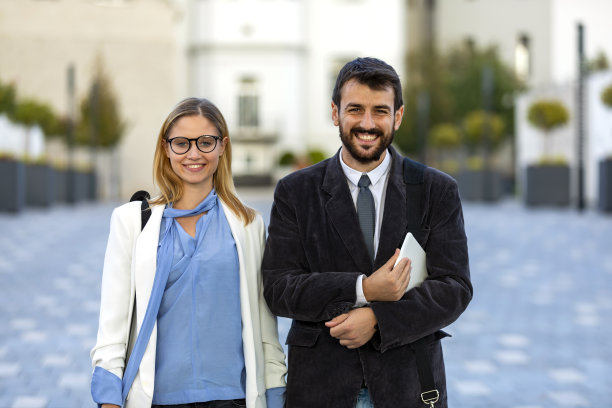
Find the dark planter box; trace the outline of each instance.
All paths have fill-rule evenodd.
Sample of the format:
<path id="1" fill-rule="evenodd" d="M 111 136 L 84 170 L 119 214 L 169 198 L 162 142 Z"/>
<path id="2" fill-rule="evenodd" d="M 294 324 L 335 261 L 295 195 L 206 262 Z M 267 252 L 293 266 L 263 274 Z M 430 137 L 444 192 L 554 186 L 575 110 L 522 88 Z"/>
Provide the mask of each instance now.
<path id="1" fill-rule="evenodd" d="M 47 207 L 53 204 L 56 198 L 55 174 L 55 170 L 48 165 L 40 164 L 30 164 L 26 166 L 26 205 Z"/>
<path id="2" fill-rule="evenodd" d="M 599 177 L 598 200 L 598 207 L 601 211 L 606 212 L 612 212 L 612 159 L 604 159 L 599 162 Z"/>
<path id="3" fill-rule="evenodd" d="M 89 194 L 89 182 L 88 173 L 72 169 L 67 170 L 67 203 L 77 203 L 86 200 Z"/>
<path id="4" fill-rule="evenodd" d="M 0 159 L 0 211 L 20 212 L 25 205 L 25 194 L 26 190 L 25 185 L 25 167 L 24 163 L 14 160 L 10 160 Z"/>
<path id="5" fill-rule="evenodd" d="M 92 201 L 97 200 L 98 197 L 97 192 L 97 176 L 95 172 L 96 171 L 91 171 L 87 173 L 86 174 L 88 186 L 88 190 L 87 199 L 92 200 Z"/>
<path id="6" fill-rule="evenodd" d="M 568 206 L 570 202 L 570 171 L 569 166 L 561 165 L 532 165 L 527 167 L 526 172 L 525 201 L 528 206 Z"/>
<path id="7" fill-rule="evenodd" d="M 64 203 L 68 202 L 68 171 L 64 169 L 55 169 L 55 201 L 59 203 Z"/>
<path id="8" fill-rule="evenodd" d="M 471 201 L 496 201 L 501 198 L 503 186 L 502 176 L 498 171 L 484 170 L 463 170 L 458 174 L 457 179 L 460 195 L 462 200 Z"/>
<path id="9" fill-rule="evenodd" d="M 271 174 L 254 174 L 248 175 L 244 174 L 242 175 L 236 175 L 234 178 L 234 182 L 236 186 L 269 186 L 273 184 L 273 178 Z"/>

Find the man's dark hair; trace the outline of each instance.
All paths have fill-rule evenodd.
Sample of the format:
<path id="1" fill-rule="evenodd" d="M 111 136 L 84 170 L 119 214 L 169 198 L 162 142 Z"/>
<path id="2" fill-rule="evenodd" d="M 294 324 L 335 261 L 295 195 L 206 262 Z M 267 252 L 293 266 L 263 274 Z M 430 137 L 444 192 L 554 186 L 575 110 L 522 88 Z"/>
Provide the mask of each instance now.
<path id="1" fill-rule="evenodd" d="M 339 72 L 332 94 L 332 100 L 335 105 L 340 107 L 341 91 L 345 83 L 351 79 L 355 78 L 358 82 L 366 85 L 374 90 L 381 90 L 390 86 L 394 92 L 394 110 L 396 111 L 403 105 L 402 90 L 399 77 L 393 67 L 381 60 L 369 56 L 364 58 L 357 58 L 347 63 Z"/>

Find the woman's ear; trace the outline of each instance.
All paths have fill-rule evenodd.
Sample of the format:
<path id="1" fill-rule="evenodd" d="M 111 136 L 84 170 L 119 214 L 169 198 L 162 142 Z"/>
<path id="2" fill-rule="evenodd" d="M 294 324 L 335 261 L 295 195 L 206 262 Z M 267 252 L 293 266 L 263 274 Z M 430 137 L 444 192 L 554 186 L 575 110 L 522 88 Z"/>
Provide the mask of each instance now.
<path id="1" fill-rule="evenodd" d="M 165 153 L 168 158 L 170 158 L 170 153 L 169 151 L 170 147 L 168 142 L 164 139 L 163 138 L 161 142 L 164 149 Z"/>
<path id="2" fill-rule="evenodd" d="M 224 152 L 226 146 L 229 141 L 229 138 L 227 137 L 223 137 L 220 142 L 219 145 L 219 155 L 221 156 Z"/>

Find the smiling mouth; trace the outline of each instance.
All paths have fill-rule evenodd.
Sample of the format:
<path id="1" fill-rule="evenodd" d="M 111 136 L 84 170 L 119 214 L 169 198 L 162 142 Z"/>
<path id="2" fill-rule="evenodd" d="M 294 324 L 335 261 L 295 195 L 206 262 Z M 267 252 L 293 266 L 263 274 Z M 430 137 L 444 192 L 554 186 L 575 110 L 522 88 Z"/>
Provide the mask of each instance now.
<path id="1" fill-rule="evenodd" d="M 375 140 L 378 136 L 379 135 L 367 133 L 355 133 L 355 135 L 359 140 L 366 141 L 371 141 Z"/>
<path id="2" fill-rule="evenodd" d="M 204 166 L 203 164 L 191 164 L 189 165 L 185 165 L 185 167 L 191 169 L 195 169 L 200 168 Z"/>

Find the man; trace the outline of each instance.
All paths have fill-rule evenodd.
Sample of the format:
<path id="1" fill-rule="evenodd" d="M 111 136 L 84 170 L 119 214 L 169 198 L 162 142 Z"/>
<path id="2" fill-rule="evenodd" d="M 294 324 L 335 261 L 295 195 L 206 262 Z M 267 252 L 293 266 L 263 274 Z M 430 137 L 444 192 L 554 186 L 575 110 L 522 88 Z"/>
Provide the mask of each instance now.
<path id="1" fill-rule="evenodd" d="M 286 404 L 288 408 L 343 408 L 366 407 L 387 408 L 447 406 L 444 366 L 440 339 L 446 335 L 441 329 L 456 320 L 465 309 L 472 297 L 462 211 L 456 184 L 448 175 L 408 160 L 405 180 L 402 156 L 390 146 L 404 112 L 400 81 L 394 69 L 382 61 L 372 58 L 358 58 L 345 65 L 339 73 L 332 97 L 332 119 L 339 128 L 342 147 L 332 158 L 283 178 L 276 187 L 263 263 L 264 294 L 272 313 L 294 319 L 287 337 L 289 348 Z M 420 286 L 405 292 L 410 276 L 410 260 L 402 259 L 395 266 L 406 232 L 412 232 L 426 252 L 428 277 Z"/>

